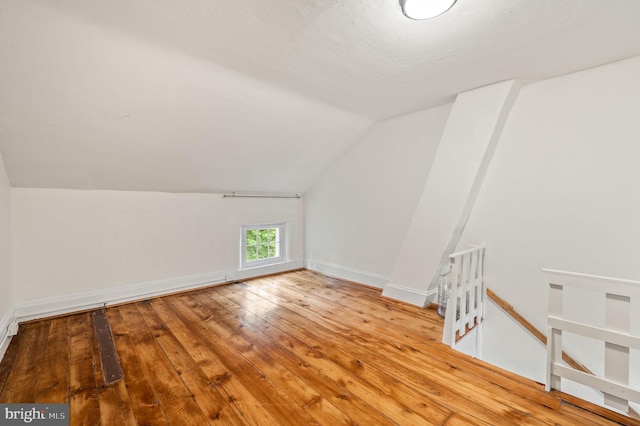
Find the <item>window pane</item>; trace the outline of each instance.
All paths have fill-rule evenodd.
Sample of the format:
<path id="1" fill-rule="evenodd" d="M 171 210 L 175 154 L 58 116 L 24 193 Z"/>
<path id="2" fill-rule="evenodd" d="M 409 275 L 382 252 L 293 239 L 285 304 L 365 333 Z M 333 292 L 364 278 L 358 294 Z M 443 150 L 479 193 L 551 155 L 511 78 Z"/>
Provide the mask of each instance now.
<path id="1" fill-rule="evenodd" d="M 258 230 L 258 243 L 267 243 L 269 240 L 269 229 L 262 229 Z"/>
<path id="2" fill-rule="evenodd" d="M 247 230 L 246 233 L 246 244 L 247 246 L 256 244 L 256 230 Z"/>
<path id="3" fill-rule="evenodd" d="M 268 246 L 264 244 L 258 246 L 258 259 L 264 259 L 268 258 Z"/>
<path id="4" fill-rule="evenodd" d="M 276 241 L 278 240 L 277 236 L 278 230 L 275 228 L 270 228 L 269 231 L 270 241 Z"/>
<path id="5" fill-rule="evenodd" d="M 272 242 L 269 246 L 269 257 L 271 258 L 280 256 L 280 248 L 278 243 Z"/>
<path id="6" fill-rule="evenodd" d="M 257 247 L 255 246 L 249 246 L 251 247 L 246 247 L 246 260 L 249 261 L 253 261 L 258 259 L 257 254 Z"/>

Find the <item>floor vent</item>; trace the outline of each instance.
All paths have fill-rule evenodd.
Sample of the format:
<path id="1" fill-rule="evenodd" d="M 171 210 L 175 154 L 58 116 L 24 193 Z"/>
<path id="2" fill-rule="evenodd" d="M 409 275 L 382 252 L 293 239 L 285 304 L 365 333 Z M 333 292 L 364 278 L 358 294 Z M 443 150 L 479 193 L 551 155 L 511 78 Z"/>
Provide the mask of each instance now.
<path id="1" fill-rule="evenodd" d="M 100 309 L 92 312 L 93 322 L 97 340 L 102 369 L 105 385 L 110 385 L 115 383 L 122 379 L 124 375 L 120 363 L 117 353 L 111 329 L 104 309 Z"/>

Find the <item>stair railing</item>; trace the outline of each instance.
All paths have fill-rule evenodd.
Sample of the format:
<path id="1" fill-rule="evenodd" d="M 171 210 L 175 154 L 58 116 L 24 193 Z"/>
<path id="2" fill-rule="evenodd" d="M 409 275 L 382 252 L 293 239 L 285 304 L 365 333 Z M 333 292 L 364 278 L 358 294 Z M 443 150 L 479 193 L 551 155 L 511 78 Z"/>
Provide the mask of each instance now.
<path id="1" fill-rule="evenodd" d="M 446 308 L 443 336 L 443 343 L 453 347 L 459 337 L 463 336 L 484 318 L 484 306 L 486 295 L 483 280 L 483 271 L 484 247 L 478 247 L 454 253 L 449 256 L 449 271 L 442 275 L 450 279 Z"/>
<path id="2" fill-rule="evenodd" d="M 631 299 L 640 296 L 640 282 L 616 279 L 546 269 L 542 271 L 549 275 L 549 292 L 547 364 L 546 390 L 561 389 L 561 377 L 602 391 L 604 395 L 604 403 L 625 413 L 631 414 L 629 402 L 640 403 L 640 391 L 629 387 L 630 349 L 640 349 L 640 337 L 630 334 Z M 604 378 L 591 375 L 562 364 L 562 332 L 568 332 L 600 341 L 605 344 L 604 365 Z M 563 291 L 566 287 L 588 290 L 597 290 L 605 296 L 605 328 L 563 319 Z"/>

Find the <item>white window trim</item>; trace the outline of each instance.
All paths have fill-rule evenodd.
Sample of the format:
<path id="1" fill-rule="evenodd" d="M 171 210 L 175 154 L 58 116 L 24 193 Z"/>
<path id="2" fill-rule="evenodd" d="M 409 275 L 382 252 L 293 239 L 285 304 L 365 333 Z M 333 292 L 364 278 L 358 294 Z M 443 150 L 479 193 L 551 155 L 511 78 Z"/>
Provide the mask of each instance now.
<path id="1" fill-rule="evenodd" d="M 281 263 L 285 262 L 286 258 L 285 254 L 286 250 L 285 241 L 286 243 L 286 223 L 277 223 L 273 224 L 243 225 L 241 228 L 241 237 L 240 241 L 241 247 L 241 270 L 248 269 Z M 266 259 L 251 261 L 247 261 L 246 256 L 246 231 L 251 230 L 267 229 L 268 228 L 279 228 L 279 255 L 280 256 Z"/>

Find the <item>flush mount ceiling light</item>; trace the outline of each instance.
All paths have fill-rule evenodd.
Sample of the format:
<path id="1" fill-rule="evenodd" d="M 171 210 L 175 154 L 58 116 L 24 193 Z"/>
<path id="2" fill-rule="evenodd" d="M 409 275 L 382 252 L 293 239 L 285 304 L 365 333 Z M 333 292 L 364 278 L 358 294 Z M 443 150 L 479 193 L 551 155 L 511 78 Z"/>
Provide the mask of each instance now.
<path id="1" fill-rule="evenodd" d="M 440 15 L 447 11 L 455 4 L 456 0 L 400 0 L 400 4 L 403 12 L 409 19 L 420 20 L 429 19 Z"/>

